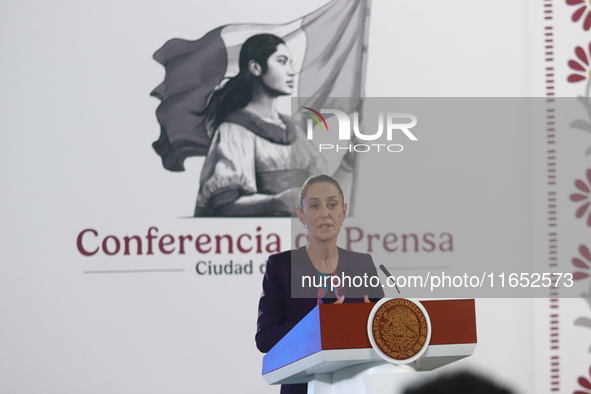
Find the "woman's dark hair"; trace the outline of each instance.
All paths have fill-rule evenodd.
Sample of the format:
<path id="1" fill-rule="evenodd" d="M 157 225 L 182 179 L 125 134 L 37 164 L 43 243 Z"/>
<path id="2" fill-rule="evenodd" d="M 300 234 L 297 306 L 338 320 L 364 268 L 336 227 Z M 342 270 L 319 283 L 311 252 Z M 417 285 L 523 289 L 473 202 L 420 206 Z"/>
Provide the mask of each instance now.
<path id="1" fill-rule="evenodd" d="M 302 204 L 303 201 L 306 196 L 307 191 L 309 187 L 313 184 L 318 183 L 325 182 L 333 184 L 338 190 L 344 205 L 344 195 L 342 189 L 337 181 L 332 177 L 328 175 L 324 174 L 318 174 L 310 177 L 305 181 L 300 190 L 299 197 L 299 205 L 300 209 L 303 209 Z"/>
<path id="2" fill-rule="evenodd" d="M 238 109 L 243 108 L 252 100 L 253 90 L 253 83 L 256 77 L 250 73 L 248 66 L 251 60 L 256 61 L 261 67 L 263 74 L 268 70 L 267 59 L 277 50 L 277 46 L 286 43 L 280 38 L 271 34 L 260 34 L 249 37 L 244 43 L 240 51 L 239 60 L 239 72 L 236 76 L 229 79 L 224 86 L 213 93 L 206 108 L 199 115 L 205 115 L 205 122 L 215 131 L 228 115 Z"/>

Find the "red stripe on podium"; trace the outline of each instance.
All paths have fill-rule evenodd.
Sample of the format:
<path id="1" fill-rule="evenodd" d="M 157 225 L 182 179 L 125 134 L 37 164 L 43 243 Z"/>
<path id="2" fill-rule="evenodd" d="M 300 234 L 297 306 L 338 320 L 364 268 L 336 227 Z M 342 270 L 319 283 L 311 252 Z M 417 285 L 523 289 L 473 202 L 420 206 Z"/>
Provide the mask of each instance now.
<path id="1" fill-rule="evenodd" d="M 432 326 L 432 334 L 429 345 L 437 345 L 467 343 L 477 343 L 476 321 L 475 310 L 475 303 L 472 298 L 467 300 L 448 300 L 420 301 L 428 312 Z"/>
<path id="2" fill-rule="evenodd" d="M 347 304 L 347 313 L 343 315 L 340 305 L 334 305 L 330 304 L 320 305 L 320 319 L 322 350 L 371 348 L 371 346 L 367 333 L 367 322 L 370 313 L 375 303 L 361 304 Z M 430 345 L 460 344 L 467 343 L 477 343 L 475 304 L 473 299 L 466 300 L 443 300 L 421 301 L 431 319 L 432 331 Z"/>

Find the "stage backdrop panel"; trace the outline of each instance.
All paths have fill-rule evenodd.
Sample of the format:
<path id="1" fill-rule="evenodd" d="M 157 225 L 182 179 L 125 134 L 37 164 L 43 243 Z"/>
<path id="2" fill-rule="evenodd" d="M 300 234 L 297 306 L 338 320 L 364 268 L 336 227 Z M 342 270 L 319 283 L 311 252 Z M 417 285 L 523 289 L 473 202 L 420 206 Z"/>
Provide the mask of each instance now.
<path id="1" fill-rule="evenodd" d="M 221 0 L 216 2 L 158 1 L 149 3 L 127 0 L 99 2 L 5 2 L 0 7 L 2 89 L 0 123 L 2 129 L 0 235 L 1 264 L 0 287 L 0 389 L 12 393 L 91 393 L 232 392 L 276 393 L 279 388 L 267 386 L 261 376 L 262 356 L 253 344 L 264 263 L 269 254 L 292 247 L 291 223 L 289 218 L 193 218 L 204 157 L 188 157 L 184 172 L 168 172 L 151 146 L 161 133 L 155 114 L 159 101 L 149 94 L 163 79 L 166 70 L 151 55 L 172 37 L 195 41 L 213 29 L 230 24 L 280 24 L 295 21 L 324 5 L 313 1 L 286 2 Z M 544 46 L 543 30 L 531 40 L 528 26 L 534 18 L 543 18 L 541 6 L 531 11 L 525 1 L 400 3 L 373 0 L 369 22 L 365 93 L 369 97 L 524 97 L 543 81 L 530 82 L 530 48 Z M 547 360 L 534 371 L 534 347 L 548 347 L 549 339 L 535 338 L 533 300 L 476 300 L 479 344 L 474 356 L 446 368 L 469 368 L 489 374 L 525 392 L 536 392 L 537 373 L 548 376 Z M 399 198 L 411 200 L 415 182 L 425 189 L 439 185 L 441 192 L 433 191 L 433 198 L 451 191 L 430 176 L 429 167 L 441 171 L 455 159 L 435 150 L 431 161 L 397 176 L 406 189 Z M 519 166 L 504 196 L 519 196 L 530 175 L 522 165 L 530 135 L 518 135 L 517 151 L 499 158 L 488 150 L 474 159 L 488 169 L 493 161 Z M 463 222 L 442 210 L 432 220 L 420 211 L 401 212 L 396 226 L 407 231 L 452 231 Z M 451 173 L 450 186 L 470 193 L 474 190 L 460 175 Z M 371 177 L 370 162 L 359 161 L 359 188 Z M 530 217 L 514 217 L 517 227 L 530 220 L 546 221 L 533 210 Z M 587 47 L 584 39 L 565 50 L 564 61 L 574 57 L 573 46 Z M 577 325 L 569 336 L 574 343 L 587 329 Z M 405 265 L 423 261 L 422 255 L 404 255 Z M 569 182 L 586 177 L 584 166 L 570 175 Z M 563 195 L 570 217 L 574 218 L 574 205 Z M 420 195 L 421 206 L 433 210 L 429 198 Z M 460 257 L 464 241 L 454 244 L 454 256 Z M 567 20 L 571 7 L 556 3 Z M 289 114 L 288 97 L 279 106 Z M 578 254 L 574 243 L 571 247 L 568 259 Z M 532 249 L 510 249 L 526 256 Z M 583 316 L 586 306 L 581 301 L 578 315 Z M 577 363 L 581 376 L 588 369 Z M 489 141 L 475 137 L 475 145 Z M 584 93 L 565 91 L 564 95 Z"/>

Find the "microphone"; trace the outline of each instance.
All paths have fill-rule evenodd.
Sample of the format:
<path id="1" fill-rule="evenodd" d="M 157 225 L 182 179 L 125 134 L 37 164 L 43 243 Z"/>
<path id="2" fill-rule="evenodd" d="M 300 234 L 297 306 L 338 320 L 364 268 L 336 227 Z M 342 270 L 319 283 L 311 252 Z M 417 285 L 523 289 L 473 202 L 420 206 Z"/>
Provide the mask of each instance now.
<path id="1" fill-rule="evenodd" d="M 379 267 L 384 273 L 387 277 L 391 277 L 395 285 L 396 289 L 400 295 L 400 291 L 396 283 L 394 278 L 382 263 Z"/>

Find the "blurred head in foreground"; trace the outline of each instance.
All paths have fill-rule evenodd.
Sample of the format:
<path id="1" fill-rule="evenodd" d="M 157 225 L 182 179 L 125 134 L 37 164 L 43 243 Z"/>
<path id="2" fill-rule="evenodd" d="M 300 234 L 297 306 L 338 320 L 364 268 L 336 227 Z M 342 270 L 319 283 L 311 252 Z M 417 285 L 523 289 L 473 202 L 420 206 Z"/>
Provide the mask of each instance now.
<path id="1" fill-rule="evenodd" d="M 513 394 L 510 390 L 499 386 L 484 378 L 468 372 L 462 372 L 457 374 L 441 376 L 423 385 L 407 389 L 404 394 Z"/>

